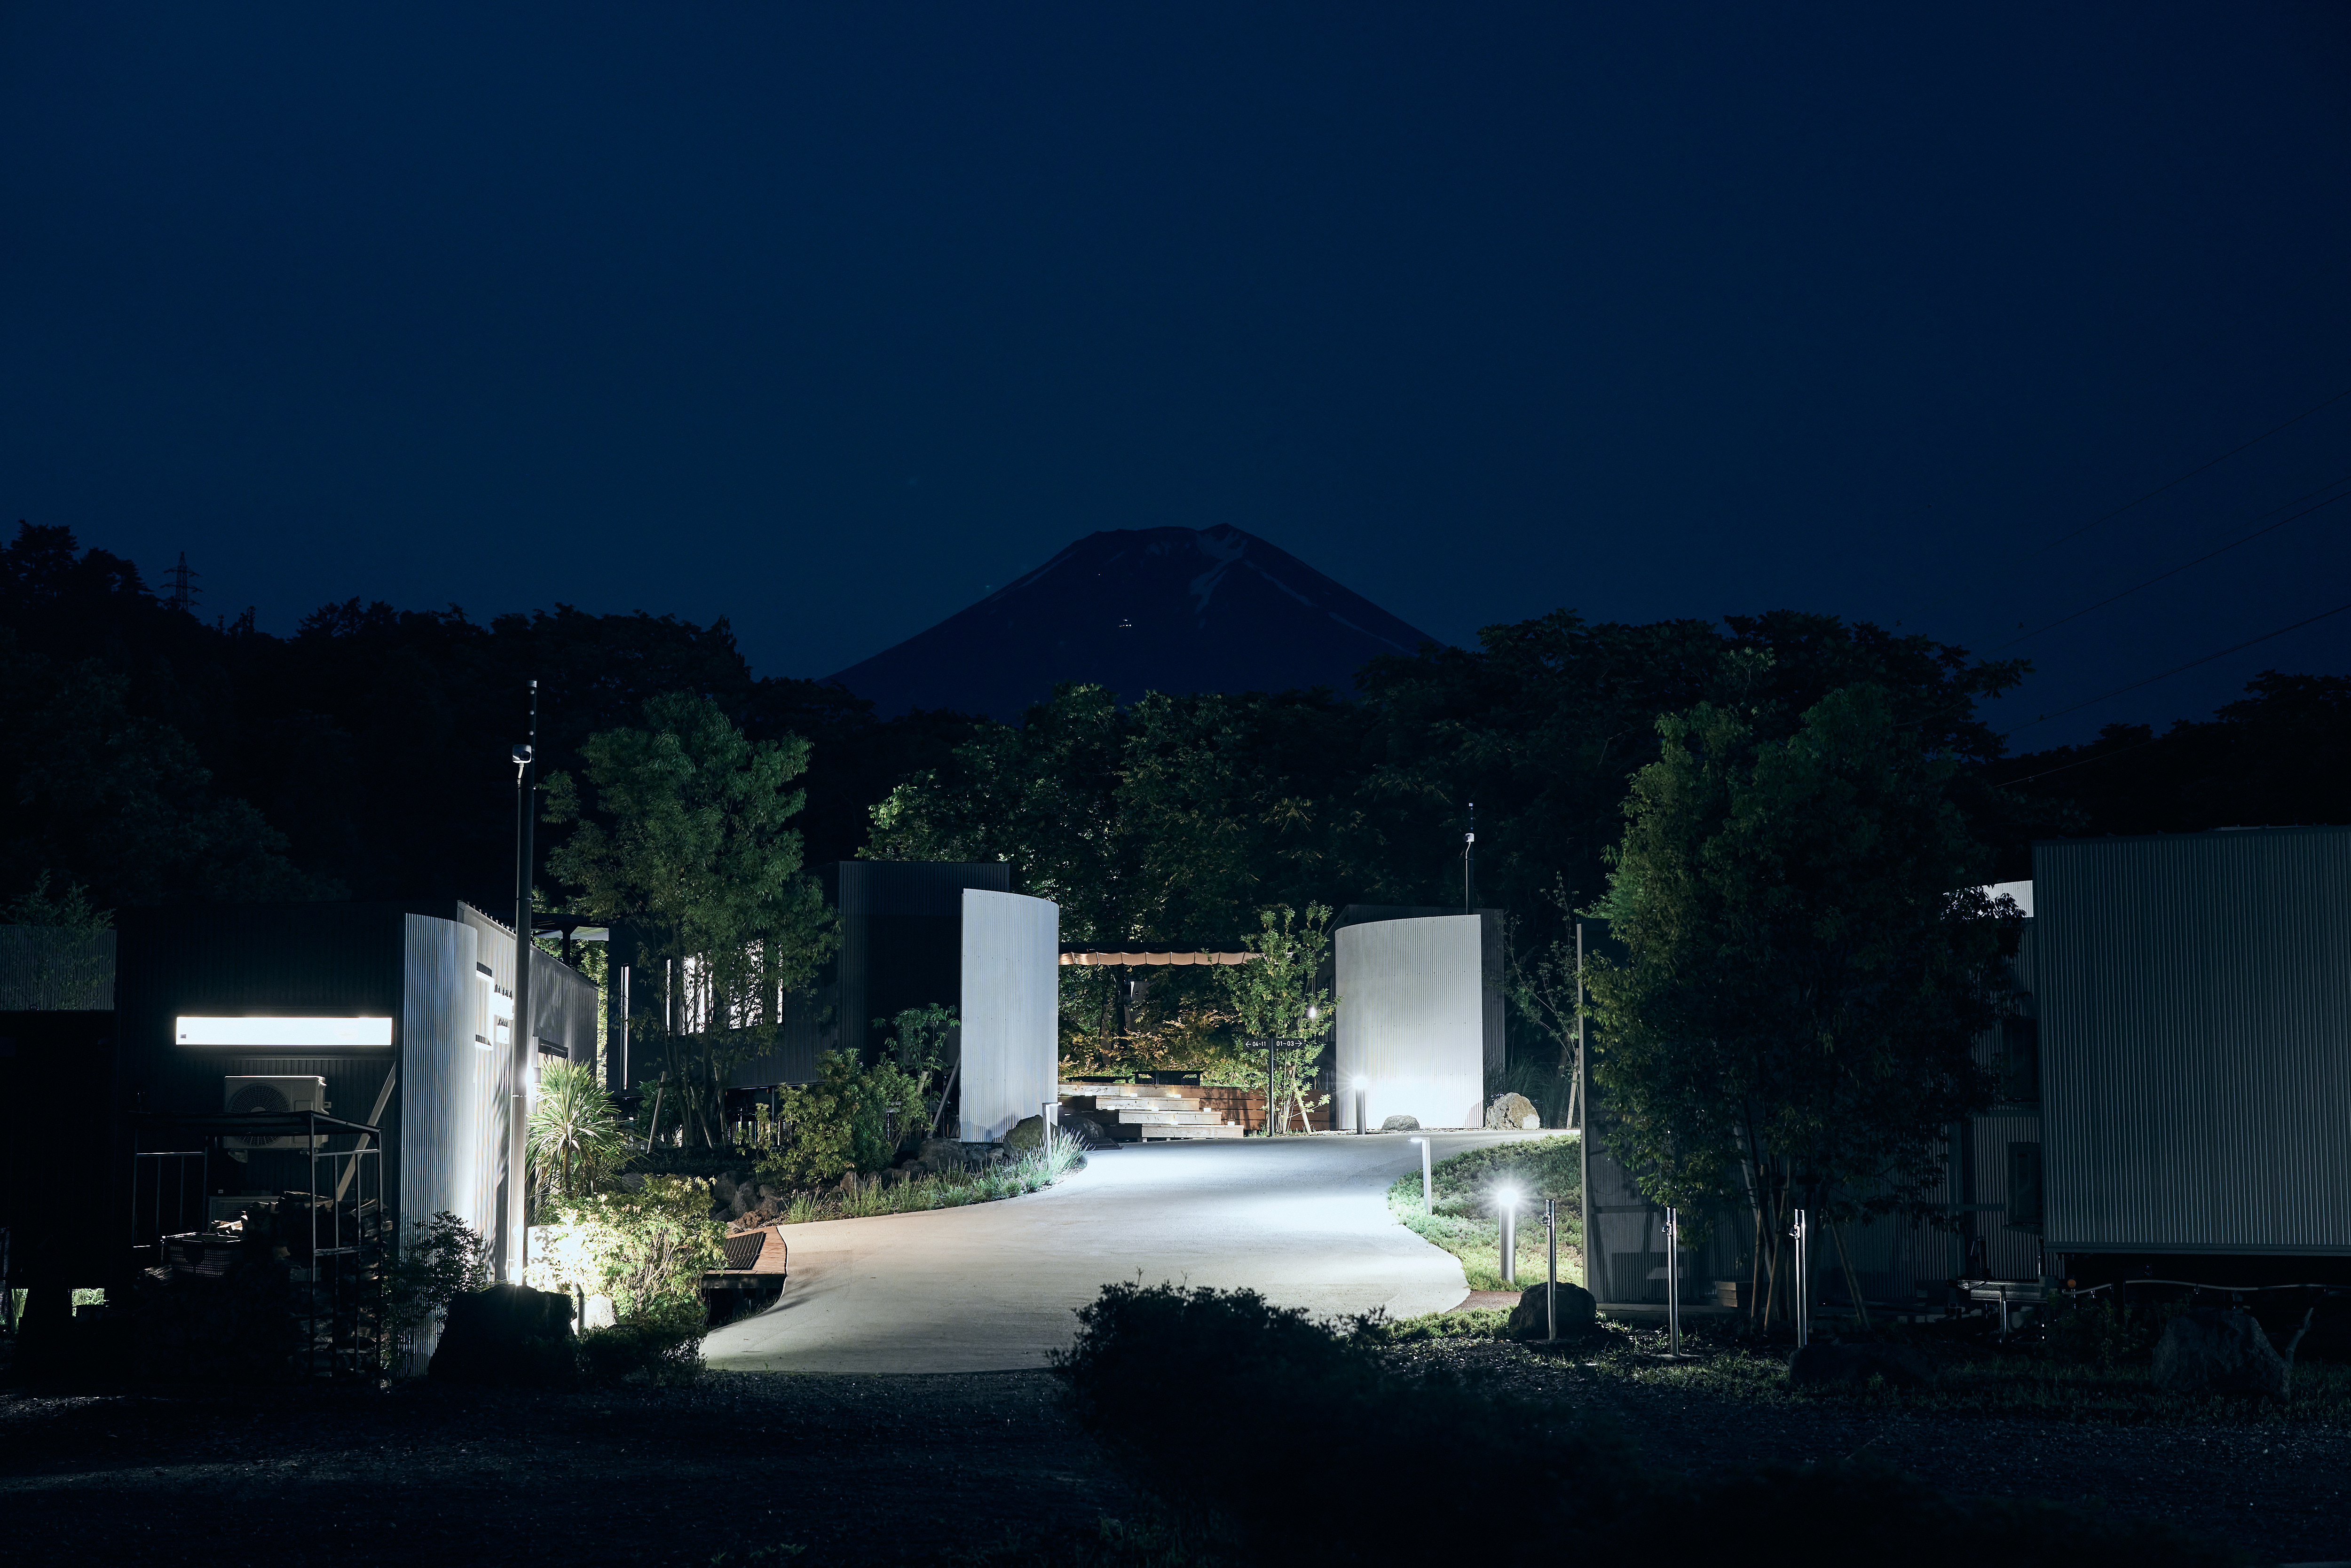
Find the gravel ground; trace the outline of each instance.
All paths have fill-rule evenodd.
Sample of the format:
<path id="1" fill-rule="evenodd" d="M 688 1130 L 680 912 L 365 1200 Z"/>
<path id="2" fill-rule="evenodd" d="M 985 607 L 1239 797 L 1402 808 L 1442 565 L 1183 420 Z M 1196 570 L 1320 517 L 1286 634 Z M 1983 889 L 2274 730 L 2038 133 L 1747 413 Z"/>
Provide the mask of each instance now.
<path id="1" fill-rule="evenodd" d="M 2044 1499 L 2150 1519 L 2231 1544 L 2262 1563 L 2351 1560 L 2351 1431 L 2270 1426 L 2122 1426 L 1862 1410 L 1823 1399 L 1795 1407 L 1760 1406 L 1702 1392 L 1616 1378 L 1513 1344 L 1477 1341 L 1441 1341 L 1399 1347 L 1391 1353 L 1400 1364 L 1561 1403 L 1614 1423 L 1650 1465 L 1699 1474 L 1733 1466 L 1792 1465 L 1864 1456 L 1919 1477 L 1952 1494 Z"/>
<path id="2" fill-rule="evenodd" d="M 705 1564 L 724 1551 L 730 1564 L 782 1543 L 808 1547 L 805 1563 L 929 1562 L 1123 1511 L 1130 1495 L 1061 1409 L 1055 1379 L 1042 1372 L 907 1376 L 708 1375 L 689 1388 L 547 1395 L 403 1386 L 391 1393 L 215 1392 L 57 1397 L 10 1392 L 0 1402 L 0 1559 L 14 1563 L 275 1565 L 425 1563 Z"/>
<path id="3" fill-rule="evenodd" d="M 205 1564 L 415 1563 L 708 1564 L 784 1561 L 759 1549 L 802 1545 L 805 1563 L 956 1562 L 1010 1541 L 1090 1528 L 1101 1514 L 1125 1517 L 1139 1501 L 1065 1414 L 1048 1373 L 921 1375 L 708 1375 L 691 1387 L 533 1395 L 405 1385 L 389 1393 L 227 1391 L 0 1396 L 0 1552 L 9 1563 Z M 2351 1559 L 2351 1433 L 2332 1427 L 2124 1426 L 1867 1411 L 1824 1400 L 1782 1407 L 1615 1377 L 1506 1343 L 1444 1341 L 1395 1348 L 1398 1364 L 1541 1397 L 1616 1424 L 1652 1464 L 1690 1471 L 1869 1456 L 1959 1493 L 2043 1498 L 2138 1514 L 2232 1543 L 2262 1563 Z"/>

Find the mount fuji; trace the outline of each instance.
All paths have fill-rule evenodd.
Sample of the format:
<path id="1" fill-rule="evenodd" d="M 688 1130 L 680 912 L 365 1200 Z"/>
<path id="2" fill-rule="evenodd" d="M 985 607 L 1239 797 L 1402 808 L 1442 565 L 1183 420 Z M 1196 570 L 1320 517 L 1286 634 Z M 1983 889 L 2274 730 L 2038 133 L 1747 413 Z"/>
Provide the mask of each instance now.
<path id="1" fill-rule="evenodd" d="M 925 632 L 828 677 L 873 702 L 885 717 L 914 707 L 952 709 L 1012 720 L 1065 680 L 1101 684 L 1130 701 L 1150 689 L 1173 694 L 1327 686 L 1351 695 L 1355 671 L 1377 653 L 1411 653 L 1429 637 L 1280 549 L 1235 527 L 1097 531 L 1066 548 L 1040 568 Z"/>

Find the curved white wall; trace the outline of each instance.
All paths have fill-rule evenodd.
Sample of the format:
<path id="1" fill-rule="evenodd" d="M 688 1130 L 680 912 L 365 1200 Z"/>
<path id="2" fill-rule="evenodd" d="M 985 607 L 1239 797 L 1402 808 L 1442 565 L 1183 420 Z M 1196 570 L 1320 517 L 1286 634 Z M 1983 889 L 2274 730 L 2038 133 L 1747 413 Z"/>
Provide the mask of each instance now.
<path id="1" fill-rule="evenodd" d="M 1342 927 L 1335 934 L 1338 1079 L 1343 1096 L 1352 1096 L 1358 1078 L 1365 1082 L 1368 1128 L 1375 1129 L 1389 1115 L 1405 1114 L 1430 1127 L 1482 1126 L 1486 1029 L 1480 916 L 1467 915 L 1376 921 Z"/>
<path id="2" fill-rule="evenodd" d="M 1024 1117 L 1039 1115 L 1044 1103 L 1057 1099 L 1059 974 L 1058 904 L 1029 896 L 967 888 L 961 893 L 959 1136 L 966 1141 L 994 1141 Z"/>

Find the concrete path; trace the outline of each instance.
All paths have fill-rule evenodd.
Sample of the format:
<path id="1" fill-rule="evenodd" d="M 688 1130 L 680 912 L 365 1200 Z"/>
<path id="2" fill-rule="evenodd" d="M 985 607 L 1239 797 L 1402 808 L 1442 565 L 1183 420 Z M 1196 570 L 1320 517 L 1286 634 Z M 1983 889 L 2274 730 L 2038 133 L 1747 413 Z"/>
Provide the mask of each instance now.
<path id="1" fill-rule="evenodd" d="M 1419 1152 L 1403 1134 L 1127 1145 L 1091 1155 L 1089 1166 L 1040 1194 L 967 1207 L 788 1227 L 789 1281 L 775 1307 L 713 1332 L 704 1345 L 708 1365 L 736 1371 L 945 1373 L 1042 1367 L 1047 1352 L 1071 1343 L 1073 1312 L 1114 1280 L 1259 1290 L 1275 1303 L 1333 1316 L 1383 1308 L 1397 1318 L 1451 1309 L 1468 1294 L 1459 1262 L 1391 1219 L 1383 1195 L 1395 1177 L 1418 1169 Z M 1436 1158 L 1499 1141 L 1541 1134 L 1435 1134 Z"/>

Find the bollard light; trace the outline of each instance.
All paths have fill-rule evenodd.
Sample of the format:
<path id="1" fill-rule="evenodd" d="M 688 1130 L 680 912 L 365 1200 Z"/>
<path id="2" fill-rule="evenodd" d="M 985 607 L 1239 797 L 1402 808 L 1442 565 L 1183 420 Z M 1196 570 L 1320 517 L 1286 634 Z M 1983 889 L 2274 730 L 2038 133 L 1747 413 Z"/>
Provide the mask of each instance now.
<path id="1" fill-rule="evenodd" d="M 1355 1133 L 1360 1135 L 1365 1133 L 1367 1123 L 1367 1112 L 1366 1108 L 1368 1080 L 1358 1074 L 1353 1081 L 1354 1102 Z"/>
<path id="2" fill-rule="evenodd" d="M 1515 1187 L 1499 1188 L 1497 1195 L 1501 1206 L 1502 1218 L 1500 1243 L 1500 1272 L 1506 1286 L 1515 1287 L 1515 1218 L 1520 1195 Z"/>
<path id="3" fill-rule="evenodd" d="M 1433 1216 L 1433 1180 L 1429 1142 L 1426 1137 L 1416 1136 L 1410 1139 L 1411 1143 L 1420 1145 L 1422 1159 L 1424 1191 L 1424 1210 L 1426 1215 Z"/>

